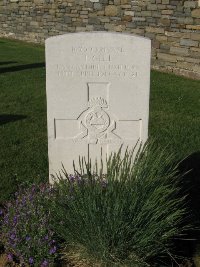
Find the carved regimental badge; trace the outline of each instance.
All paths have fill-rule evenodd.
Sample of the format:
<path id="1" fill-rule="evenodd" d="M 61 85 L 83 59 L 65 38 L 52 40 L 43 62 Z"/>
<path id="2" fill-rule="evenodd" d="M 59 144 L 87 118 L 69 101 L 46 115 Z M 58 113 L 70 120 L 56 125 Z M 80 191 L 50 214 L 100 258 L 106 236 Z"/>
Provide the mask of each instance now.
<path id="1" fill-rule="evenodd" d="M 100 97 L 95 97 L 97 98 L 93 98 L 88 101 L 88 109 L 79 115 L 78 120 L 80 123 L 80 128 L 81 132 L 76 136 L 74 137 L 74 141 L 80 141 L 84 139 L 87 139 L 88 144 L 106 144 L 114 142 L 120 142 L 121 137 L 117 135 L 114 131 L 116 128 L 116 122 L 108 111 L 108 105 L 106 100 Z"/>

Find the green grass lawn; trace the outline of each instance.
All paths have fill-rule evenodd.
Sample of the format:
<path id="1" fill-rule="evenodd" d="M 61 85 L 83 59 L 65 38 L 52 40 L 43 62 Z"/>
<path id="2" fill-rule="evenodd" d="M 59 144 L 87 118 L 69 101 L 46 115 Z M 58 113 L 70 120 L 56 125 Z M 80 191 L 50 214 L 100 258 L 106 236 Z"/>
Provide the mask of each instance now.
<path id="1" fill-rule="evenodd" d="M 0 138 L 0 169 L 1 173 L 0 192 L 0 202 L 8 199 L 11 193 L 13 193 L 21 182 L 46 181 L 48 180 L 47 134 L 46 115 L 46 110 L 44 52 L 44 47 L 42 46 L 24 43 L 23 42 L 0 39 Z M 187 155 L 196 151 L 200 150 L 200 81 L 191 80 L 173 75 L 152 71 L 151 76 L 150 117 L 149 128 L 150 137 L 155 138 L 159 146 L 164 147 L 167 145 L 169 150 L 177 154 L 177 160 L 181 159 Z"/>
<path id="2" fill-rule="evenodd" d="M 0 39 L 0 98 L 1 102 L 0 109 L 0 148 L 0 168 L 1 172 L 0 193 L 0 200 L 8 198 L 9 194 L 15 191 L 17 185 L 23 181 L 33 181 L 36 179 L 47 180 L 48 174 L 47 139 L 46 116 L 45 81 L 44 52 L 44 48 L 40 46 L 32 45 L 19 42 L 11 41 Z"/>

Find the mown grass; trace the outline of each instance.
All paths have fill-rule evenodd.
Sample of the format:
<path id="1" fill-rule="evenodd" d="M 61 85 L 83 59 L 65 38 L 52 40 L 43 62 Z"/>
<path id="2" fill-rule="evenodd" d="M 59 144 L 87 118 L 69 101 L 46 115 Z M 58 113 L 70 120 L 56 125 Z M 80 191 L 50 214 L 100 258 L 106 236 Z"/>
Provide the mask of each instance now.
<path id="1" fill-rule="evenodd" d="M 156 138 L 159 145 L 163 146 L 168 145 L 169 149 L 172 152 L 176 153 L 178 158 L 182 158 L 189 154 L 200 150 L 200 81 L 197 81 L 169 74 L 152 71 L 151 76 L 151 86 L 150 109 L 150 113 L 149 132 L 150 136 Z"/>
<path id="2" fill-rule="evenodd" d="M 4 39 L 0 39 L 0 128 L 0 169 L 1 173 L 0 192 L 0 202 L 5 201 L 16 190 L 18 185 L 22 182 L 47 181 L 48 177 L 47 136 L 46 115 L 46 110 L 44 52 L 44 47 L 42 46 Z M 163 147 L 167 145 L 169 150 L 177 154 L 177 160 L 178 160 L 193 152 L 200 150 L 200 81 L 191 80 L 173 75 L 152 71 L 151 78 L 150 114 L 149 131 L 150 137 L 156 139 L 158 146 Z"/>
<path id="3" fill-rule="evenodd" d="M 1 39 L 0 44 L 0 94 L 1 103 L 0 108 L 0 137 L 0 168 L 1 172 L 0 193 L 0 201 L 7 199 L 16 189 L 17 185 L 24 181 L 32 182 L 36 179 L 47 180 L 48 174 L 47 139 L 46 116 L 45 81 L 44 52 L 44 47 Z"/>

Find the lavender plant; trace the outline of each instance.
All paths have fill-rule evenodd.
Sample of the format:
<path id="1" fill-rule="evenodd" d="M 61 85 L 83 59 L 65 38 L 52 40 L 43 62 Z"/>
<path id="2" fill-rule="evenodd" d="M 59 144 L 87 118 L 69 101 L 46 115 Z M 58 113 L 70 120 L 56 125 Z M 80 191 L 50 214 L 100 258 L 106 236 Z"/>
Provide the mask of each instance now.
<path id="1" fill-rule="evenodd" d="M 102 171 L 100 166 L 98 174 L 92 172 L 92 166 L 89 164 L 85 164 L 86 172 L 82 171 L 84 164 L 80 163 L 79 174 L 76 172 L 75 176 L 68 175 L 65 170 L 55 177 L 55 187 L 58 193 L 53 208 L 55 231 L 65 240 L 67 248 L 72 247 L 80 248 L 90 259 L 102 263 L 102 266 L 138 266 L 150 266 L 152 259 L 165 255 L 171 255 L 172 250 L 173 238 L 182 234 L 185 228 L 183 221 L 186 215 L 185 203 L 184 198 L 179 196 L 181 178 L 178 173 L 175 157 L 165 151 L 161 151 L 155 144 L 147 144 L 144 148 L 139 150 L 138 154 L 133 158 L 133 152 L 126 152 L 123 158 L 121 152 L 112 154 L 107 163 L 107 173 L 106 177 L 102 175 Z"/>
<path id="2" fill-rule="evenodd" d="M 55 259 L 57 248 L 56 242 L 54 239 L 54 233 L 50 226 L 50 212 L 48 208 L 44 203 L 46 203 L 54 196 L 51 188 L 47 183 L 42 185 L 33 185 L 29 188 L 19 190 L 15 195 L 15 200 L 7 204 L 4 210 L 0 212 L 1 222 L 1 233 L 0 237 L 5 247 L 8 257 L 11 262 L 14 256 L 19 259 L 21 266 L 26 265 L 34 266 L 38 267 L 39 266 L 43 267 L 48 266 Z"/>

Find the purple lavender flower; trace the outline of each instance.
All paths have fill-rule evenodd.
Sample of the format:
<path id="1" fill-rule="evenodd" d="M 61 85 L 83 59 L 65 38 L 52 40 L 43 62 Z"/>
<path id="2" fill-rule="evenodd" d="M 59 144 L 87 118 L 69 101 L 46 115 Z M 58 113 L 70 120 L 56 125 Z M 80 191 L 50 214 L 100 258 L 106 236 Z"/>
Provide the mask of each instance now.
<path id="1" fill-rule="evenodd" d="M 26 241 L 28 241 L 32 238 L 30 236 L 26 236 Z"/>
<path id="2" fill-rule="evenodd" d="M 20 264 L 35 266 L 47 267 L 56 255 L 55 253 L 57 250 L 55 242 L 53 239 L 54 232 L 49 228 L 50 212 L 47 208 L 42 205 L 43 198 L 48 199 L 54 193 L 49 191 L 49 185 L 41 186 L 41 187 L 35 185 L 28 189 L 24 189 L 19 191 L 19 193 L 15 195 L 16 199 L 8 204 L 5 211 L 2 207 L 0 210 L 0 215 L 3 214 L 3 238 L 5 239 L 5 243 L 7 251 L 15 251 L 15 256 L 20 259 Z M 13 261 L 13 256 L 11 253 L 7 255 L 9 261 Z M 37 229 L 42 230 L 37 232 Z M 48 251 L 50 253 L 45 253 Z M 35 250 L 32 248 L 35 247 Z"/>
<path id="3" fill-rule="evenodd" d="M 32 193 L 34 193 L 36 190 L 36 185 L 34 183 L 31 188 Z"/>
<path id="4" fill-rule="evenodd" d="M 81 176 L 77 175 L 76 178 L 77 183 L 79 184 L 83 181 Z"/>
<path id="5" fill-rule="evenodd" d="M 13 221 L 14 224 L 18 223 L 17 222 L 17 216 L 14 216 Z"/>
<path id="6" fill-rule="evenodd" d="M 104 177 L 101 182 L 102 187 L 105 188 L 107 186 L 108 182 Z"/>
<path id="7" fill-rule="evenodd" d="M 22 202 L 23 205 L 26 204 L 26 199 L 27 198 L 23 197 Z"/>
<path id="8" fill-rule="evenodd" d="M 10 236 L 11 241 L 12 240 L 15 240 L 16 236 L 13 232 Z"/>
<path id="9" fill-rule="evenodd" d="M 48 266 L 48 261 L 46 260 L 44 260 L 41 265 L 41 267 L 44 267 Z"/>
<path id="10" fill-rule="evenodd" d="M 41 184 L 40 186 L 40 190 L 43 192 L 45 192 L 46 188 L 47 189 L 45 184 Z"/>
<path id="11" fill-rule="evenodd" d="M 74 181 L 75 183 L 75 176 L 71 174 L 69 176 L 69 181 L 73 183 Z"/>
<path id="12" fill-rule="evenodd" d="M 13 260 L 13 256 L 10 252 L 7 256 L 7 258 L 10 262 L 11 261 Z"/>
<path id="13" fill-rule="evenodd" d="M 49 252 L 51 254 L 55 254 L 56 250 L 56 246 L 55 246 L 51 248 Z"/>
<path id="14" fill-rule="evenodd" d="M 34 263 L 34 261 L 33 257 L 30 257 L 29 259 L 29 263 L 32 264 Z"/>

